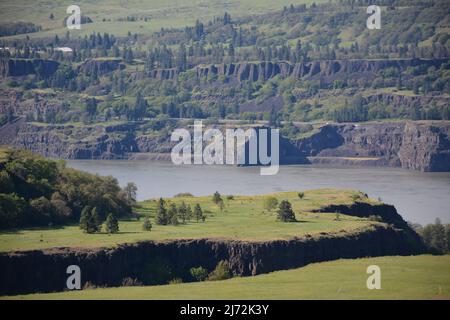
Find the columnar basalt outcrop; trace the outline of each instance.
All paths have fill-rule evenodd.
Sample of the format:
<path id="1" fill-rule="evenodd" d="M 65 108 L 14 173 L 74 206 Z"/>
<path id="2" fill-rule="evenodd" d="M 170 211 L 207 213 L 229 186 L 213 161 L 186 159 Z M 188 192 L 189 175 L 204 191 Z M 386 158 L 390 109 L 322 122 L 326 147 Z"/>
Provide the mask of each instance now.
<path id="1" fill-rule="evenodd" d="M 315 79 L 332 80 L 341 76 L 355 75 L 358 77 L 373 77 L 380 71 L 389 68 L 395 68 L 400 71 L 404 71 L 409 67 L 422 66 L 439 68 L 444 63 L 448 62 L 448 59 L 381 59 L 377 60 L 359 59 L 353 60 L 324 60 L 293 64 L 285 61 L 275 62 L 270 61 L 252 62 L 227 63 L 207 65 L 201 65 L 196 67 L 196 74 L 198 79 L 214 79 L 218 77 L 225 77 L 237 81 L 266 81 L 277 76 L 284 78 L 291 77 L 295 79 Z"/>
<path id="2" fill-rule="evenodd" d="M 119 70 L 125 69 L 125 64 L 122 63 L 122 59 L 118 58 L 113 58 L 115 59 L 109 58 L 111 59 L 90 59 L 85 62 L 79 67 L 78 71 L 84 74 L 84 75 L 89 76 L 96 74 L 97 76 L 101 76 L 116 70 L 121 69 Z"/>
<path id="3" fill-rule="evenodd" d="M 0 61 L 0 77 L 6 77 L 33 75 L 39 74 L 38 75 L 45 78 L 50 76 L 54 74 L 58 68 L 59 64 L 57 61 L 40 59 L 22 59 L 2 58 Z"/>

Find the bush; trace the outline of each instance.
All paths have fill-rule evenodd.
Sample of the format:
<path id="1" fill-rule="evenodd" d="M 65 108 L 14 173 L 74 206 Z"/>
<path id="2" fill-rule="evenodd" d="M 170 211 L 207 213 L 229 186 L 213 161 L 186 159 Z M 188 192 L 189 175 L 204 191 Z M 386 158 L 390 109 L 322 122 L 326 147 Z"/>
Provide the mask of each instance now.
<path id="1" fill-rule="evenodd" d="M 231 278 L 231 275 L 227 261 L 221 260 L 217 265 L 215 269 L 209 274 L 208 279 L 209 280 L 214 281 L 221 280 L 225 280 Z"/>
<path id="2" fill-rule="evenodd" d="M 263 205 L 264 209 L 270 211 L 276 208 L 278 204 L 278 200 L 274 197 L 270 196 L 264 199 Z"/>
<path id="3" fill-rule="evenodd" d="M 150 217 L 146 217 L 143 224 L 143 230 L 146 231 L 151 231 L 152 227 L 152 224 L 149 218 Z"/>
<path id="4" fill-rule="evenodd" d="M 197 281 L 204 281 L 208 277 L 208 273 L 206 269 L 200 266 L 198 267 L 194 267 L 190 269 L 190 273 L 193 278 Z"/>
<path id="5" fill-rule="evenodd" d="M 170 279 L 169 284 L 179 284 L 183 282 L 184 281 L 180 278 L 175 278 L 171 280 Z"/>
<path id="6" fill-rule="evenodd" d="M 303 199 L 305 194 L 303 193 L 305 192 L 299 192 L 298 195 L 299 199 Z"/>

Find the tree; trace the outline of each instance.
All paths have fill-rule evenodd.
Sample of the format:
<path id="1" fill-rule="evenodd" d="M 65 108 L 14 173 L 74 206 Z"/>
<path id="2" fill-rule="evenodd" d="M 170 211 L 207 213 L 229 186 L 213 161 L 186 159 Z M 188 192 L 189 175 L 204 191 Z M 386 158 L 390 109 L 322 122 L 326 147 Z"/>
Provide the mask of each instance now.
<path id="1" fill-rule="evenodd" d="M 160 197 L 158 204 L 156 215 L 156 224 L 161 225 L 166 225 L 168 224 L 168 220 L 167 211 L 165 207 L 165 201 L 161 198 Z"/>
<path id="2" fill-rule="evenodd" d="M 263 204 L 264 209 L 270 211 L 276 208 L 278 204 L 278 200 L 274 197 L 270 196 L 264 199 Z"/>
<path id="3" fill-rule="evenodd" d="M 189 204 L 187 207 L 187 220 L 191 220 L 193 217 L 193 213 L 192 208 Z"/>
<path id="4" fill-rule="evenodd" d="M 97 207 L 94 207 L 91 212 L 91 218 L 88 223 L 89 227 L 89 229 L 93 232 L 100 232 L 101 230 L 101 221 L 100 216 L 98 212 Z"/>
<path id="5" fill-rule="evenodd" d="M 186 205 L 184 201 L 183 200 L 178 209 L 178 215 L 181 220 L 183 224 L 185 224 L 187 219 L 188 219 L 188 210 Z"/>
<path id="6" fill-rule="evenodd" d="M 447 249 L 446 239 L 445 228 L 442 224 L 439 218 L 436 218 L 435 224 L 432 233 L 431 246 L 437 250 L 441 253 L 445 253 Z"/>
<path id="7" fill-rule="evenodd" d="M 176 206 L 175 203 L 171 203 L 170 206 L 168 213 L 168 223 L 169 223 L 173 225 L 177 225 L 179 224 L 178 217 L 178 211 Z"/>
<path id="8" fill-rule="evenodd" d="M 213 202 L 217 205 L 221 202 L 223 201 L 219 192 L 217 191 L 216 191 L 213 196 Z"/>
<path id="9" fill-rule="evenodd" d="M 199 204 L 197 203 L 195 206 L 194 211 L 194 215 L 197 222 L 199 222 L 199 220 L 203 219 L 203 213 L 201 208 Z"/>
<path id="10" fill-rule="evenodd" d="M 125 193 L 127 202 L 130 206 L 134 206 L 136 204 L 137 188 L 136 184 L 132 182 L 129 182 L 123 189 Z"/>
<path id="11" fill-rule="evenodd" d="M 146 231 L 151 231 L 152 227 L 152 224 L 149 217 L 147 216 L 144 221 L 143 226 L 143 230 Z"/>
<path id="12" fill-rule="evenodd" d="M 292 206 L 290 202 L 286 200 L 282 200 L 279 206 L 277 218 L 281 221 L 284 222 L 295 222 L 296 220 L 295 215 L 292 209 Z"/>
<path id="13" fill-rule="evenodd" d="M 107 216 L 106 223 L 106 232 L 109 233 L 117 233 L 119 230 L 119 226 L 117 218 L 111 213 Z"/>
<path id="14" fill-rule="evenodd" d="M 298 195 L 299 199 L 303 199 L 304 197 L 304 192 L 299 192 Z"/>
<path id="15" fill-rule="evenodd" d="M 84 230 L 87 233 L 92 233 L 99 232 L 101 229 L 101 223 L 100 218 L 97 211 L 97 208 L 94 207 L 92 210 L 89 206 L 85 206 L 87 207 L 84 207 L 81 213 L 79 224 L 80 229 Z"/>

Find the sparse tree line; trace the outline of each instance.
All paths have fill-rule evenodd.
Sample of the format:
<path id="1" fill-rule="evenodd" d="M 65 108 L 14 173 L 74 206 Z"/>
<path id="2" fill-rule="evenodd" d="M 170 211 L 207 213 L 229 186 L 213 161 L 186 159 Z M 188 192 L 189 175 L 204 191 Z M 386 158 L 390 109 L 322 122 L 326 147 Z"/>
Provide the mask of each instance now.
<path id="1" fill-rule="evenodd" d="M 411 225 L 422 238 L 425 244 L 433 253 L 438 254 L 450 254 L 450 224 L 442 224 L 440 219 L 438 217 L 434 224 L 428 224 L 423 226 L 416 224 Z"/>

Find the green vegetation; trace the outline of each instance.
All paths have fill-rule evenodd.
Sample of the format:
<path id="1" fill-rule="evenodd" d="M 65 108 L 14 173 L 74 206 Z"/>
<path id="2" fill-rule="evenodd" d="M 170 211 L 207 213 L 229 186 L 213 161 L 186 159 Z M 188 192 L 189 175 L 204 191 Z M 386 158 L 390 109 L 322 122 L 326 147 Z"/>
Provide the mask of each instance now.
<path id="1" fill-rule="evenodd" d="M 1 149 L 0 176 L 0 230 L 22 227 L 48 226 L 69 224 L 79 221 L 82 229 L 88 232 L 94 232 L 99 231 L 99 224 L 105 219 L 108 212 L 121 216 L 131 215 L 131 205 L 130 200 L 126 193 L 121 190 L 116 179 L 112 177 L 102 177 L 66 168 L 64 162 L 47 159 L 27 151 L 8 149 Z"/>
<path id="2" fill-rule="evenodd" d="M 100 0 L 94 5 L 89 1 L 82 1 L 83 13 L 93 20 L 78 31 L 68 31 L 62 26 L 66 5 L 52 5 L 60 11 L 50 19 L 48 12 L 52 11 L 47 3 L 31 14 L 28 9 L 17 11 L 17 2 L 3 5 L 0 16 L 6 25 L 6 33 L 18 35 L 0 38 L 0 45 L 10 49 L 0 51 L 0 57 L 22 59 L 36 64 L 35 72 L 20 81 L 10 76 L 0 82 L 0 90 L 24 92 L 19 98 L 21 107 L 5 111 L 41 123 L 109 123 L 113 121 L 134 121 L 153 119 L 149 127 L 162 135 L 161 129 L 170 127 L 169 118 L 200 118 L 254 121 L 265 120 L 274 126 L 280 126 L 283 119 L 282 134 L 287 137 L 297 137 L 311 132 L 311 128 L 293 125 L 292 121 L 330 120 L 340 122 L 386 119 L 439 120 L 450 119 L 450 109 L 447 102 L 450 92 L 450 64 L 444 60 L 436 64 L 423 63 L 404 66 L 394 63 L 399 59 L 448 59 L 450 44 L 445 22 L 448 18 L 448 4 L 442 0 L 417 1 L 385 0 L 379 3 L 383 8 L 383 29 L 374 31 L 367 30 L 365 23 L 368 0 L 316 1 L 305 0 L 268 2 L 247 0 L 205 5 L 195 1 L 182 1 L 182 8 L 173 9 L 181 2 L 133 1 L 128 5 Z M 239 86 L 230 75 L 209 73 L 203 77 L 198 77 L 197 69 L 219 64 L 241 63 L 265 71 L 264 63 L 289 65 L 328 61 L 352 62 L 356 59 L 380 63 L 366 72 L 340 72 L 345 66 L 335 67 L 334 62 L 324 67 L 324 72 L 301 79 L 280 74 L 273 76 L 239 80 Z M 50 73 L 39 58 L 60 62 L 56 70 Z M 36 102 L 52 101 L 46 112 L 37 112 Z M 64 53 L 54 48 L 72 47 L 73 53 Z M 250 8 L 252 16 L 242 17 L 243 8 Z M 37 31 L 24 36 L 17 33 Z M 424 102 L 415 98 L 427 96 Z"/>
<path id="3" fill-rule="evenodd" d="M 137 213 L 145 219 L 149 218 L 153 226 L 150 232 L 143 230 L 142 221 L 120 220 L 120 229 L 118 233 L 105 236 L 104 230 L 100 233 L 83 233 L 77 225 L 52 228 L 15 229 L 7 232 L 0 233 L 0 251 L 22 250 L 55 247 L 109 247 L 118 244 L 146 240 L 186 239 L 205 238 L 236 239 L 254 241 L 261 241 L 273 239 L 288 239 L 307 235 L 318 236 L 322 233 L 342 234 L 357 232 L 380 222 L 372 222 L 366 219 L 341 214 L 341 221 L 335 221 L 335 213 L 315 213 L 311 211 L 332 204 L 352 204 L 354 195 L 360 193 L 350 190 L 319 189 L 305 191 L 305 198 L 301 200 L 297 197 L 297 192 L 289 192 L 270 194 L 280 202 L 287 199 L 292 205 L 292 209 L 300 223 L 287 223 L 277 222 L 277 211 L 269 212 L 265 211 L 263 204 L 268 195 L 248 196 L 235 196 L 233 200 L 224 200 L 227 210 L 222 212 L 211 200 L 211 196 L 197 197 L 179 197 L 163 200 L 166 206 L 174 204 L 179 208 L 184 201 L 187 207 L 193 207 L 193 219 L 186 220 L 186 224 L 172 225 L 161 225 L 157 223 L 158 216 L 161 200 L 154 199 L 138 203 Z M 374 203 L 378 202 L 366 198 L 360 201 Z"/>
<path id="4" fill-rule="evenodd" d="M 443 225 L 438 217 L 434 224 L 427 224 L 426 226 L 416 225 L 411 225 L 422 238 L 424 242 L 431 251 L 438 254 L 450 254 L 450 224 Z"/>
<path id="5" fill-rule="evenodd" d="M 334 261 L 312 264 L 302 268 L 292 270 L 280 271 L 253 277 L 235 278 L 223 281 L 203 282 L 144 287 L 109 288 L 46 294 L 38 294 L 1 298 L 14 299 L 184 299 L 188 297 L 192 299 L 339 299 L 448 299 L 450 295 L 450 256 L 435 256 L 423 255 L 407 257 L 384 257 Z M 366 270 L 369 265 L 378 265 L 381 270 L 381 290 L 368 290 L 366 286 L 367 275 Z"/>

